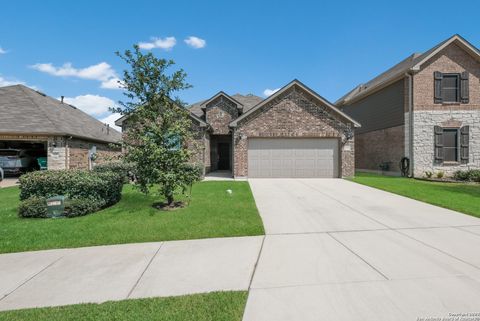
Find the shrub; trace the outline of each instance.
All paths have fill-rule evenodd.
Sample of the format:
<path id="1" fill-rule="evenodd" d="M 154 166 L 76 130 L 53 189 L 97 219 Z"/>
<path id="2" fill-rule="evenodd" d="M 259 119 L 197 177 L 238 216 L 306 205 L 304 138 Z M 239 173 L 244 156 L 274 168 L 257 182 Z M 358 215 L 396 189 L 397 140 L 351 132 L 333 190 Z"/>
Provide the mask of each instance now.
<path id="1" fill-rule="evenodd" d="M 455 172 L 453 176 L 455 180 L 464 181 L 480 182 L 480 171 L 479 169 L 475 169 L 473 170 L 459 170 Z"/>
<path id="2" fill-rule="evenodd" d="M 118 161 L 113 161 L 115 162 L 110 162 L 102 164 L 96 165 L 93 170 L 96 172 L 112 172 L 123 175 L 125 177 L 125 181 L 127 182 L 133 178 L 134 166 L 133 164 L 126 163 Z"/>
<path id="3" fill-rule="evenodd" d="M 433 172 L 429 171 L 427 171 L 426 170 L 425 175 L 427 178 L 431 178 L 433 176 Z"/>
<path id="4" fill-rule="evenodd" d="M 444 177 L 444 172 L 443 171 L 438 171 L 440 172 L 437 172 L 436 176 L 439 180 L 440 179 Z"/>
<path id="5" fill-rule="evenodd" d="M 96 211 L 103 207 L 110 206 L 118 202 L 121 198 L 121 194 L 124 181 L 124 176 L 118 173 L 111 171 L 99 172 L 79 170 L 63 170 L 59 171 L 39 171 L 26 174 L 20 177 L 20 199 L 25 202 L 35 198 L 36 201 L 27 202 L 25 206 L 29 208 L 19 209 L 19 215 L 23 217 L 46 217 L 46 208 L 45 199 L 58 195 L 62 195 L 66 197 L 66 208 L 67 216 L 71 217 L 83 215 Z M 43 199 L 43 205 L 45 208 L 45 213 L 39 202 L 38 199 Z M 37 208 L 31 204 L 38 204 Z"/>
<path id="6" fill-rule="evenodd" d="M 101 200 L 93 199 L 73 199 L 65 201 L 65 213 L 64 211 L 65 216 L 70 218 L 72 217 L 83 216 L 94 212 L 100 209 L 105 206 L 105 202 Z"/>
<path id="7" fill-rule="evenodd" d="M 123 183 L 123 177 L 117 173 L 111 172 L 96 172 L 80 170 L 63 170 L 59 171 L 37 171 L 23 175 L 20 179 L 20 199 L 24 200 L 33 196 L 49 198 L 58 195 L 63 195 L 67 198 L 72 199 L 76 199 L 80 198 L 105 200 L 107 206 L 114 204 L 120 200 Z"/>
<path id="8" fill-rule="evenodd" d="M 470 180 L 476 182 L 480 183 L 480 170 L 478 169 L 474 170 L 470 170 Z"/>
<path id="9" fill-rule="evenodd" d="M 34 196 L 22 201 L 19 205 L 18 212 L 18 216 L 26 218 L 47 218 L 47 211 L 46 198 Z"/>

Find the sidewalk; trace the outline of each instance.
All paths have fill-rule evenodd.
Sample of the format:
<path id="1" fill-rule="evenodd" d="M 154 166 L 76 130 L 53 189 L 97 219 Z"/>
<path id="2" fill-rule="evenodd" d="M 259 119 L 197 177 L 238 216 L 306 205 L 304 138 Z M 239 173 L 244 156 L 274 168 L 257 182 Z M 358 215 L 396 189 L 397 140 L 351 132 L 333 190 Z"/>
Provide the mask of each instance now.
<path id="1" fill-rule="evenodd" d="M 259 253 L 263 237 L 249 237 L 223 238 L 104 246 L 16 253 L 0 255 L 0 310 L 7 310 L 36 307 L 55 306 L 90 302 L 97 303 L 112 300 L 135 298 L 182 295 L 215 291 L 248 290 Z"/>

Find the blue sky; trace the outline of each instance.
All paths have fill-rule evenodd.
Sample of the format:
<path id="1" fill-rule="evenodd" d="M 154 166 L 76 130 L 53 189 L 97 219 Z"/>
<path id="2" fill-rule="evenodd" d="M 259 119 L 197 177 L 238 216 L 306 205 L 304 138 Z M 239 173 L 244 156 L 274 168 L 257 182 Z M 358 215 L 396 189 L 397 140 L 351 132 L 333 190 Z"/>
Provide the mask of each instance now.
<path id="1" fill-rule="evenodd" d="M 193 88 L 179 94 L 182 99 L 190 103 L 207 98 L 221 90 L 231 94 L 239 93 L 263 96 L 266 89 L 276 89 L 297 78 L 329 100 L 334 101 L 356 85 L 368 80 L 414 52 L 424 51 L 457 32 L 475 45 L 480 46 L 479 1 L 462 1 L 462 7 L 451 1 L 334 1 L 323 3 L 319 1 L 137 1 L 10 1 L 2 3 L 0 21 L 0 86 L 20 82 L 38 89 L 53 97 L 65 96 L 71 102 L 100 119 L 107 118 L 106 105 L 123 98 L 120 90 L 107 88 L 110 81 L 120 74 L 124 66 L 114 52 L 129 48 L 137 42 L 153 43 L 153 38 L 159 39 L 160 48 L 151 49 L 157 56 L 174 59 L 179 67 L 184 69 Z M 201 48 L 195 48 L 184 41 L 191 36 L 204 40 L 206 44 Z M 201 47 L 202 42 L 195 38 L 192 44 Z"/>

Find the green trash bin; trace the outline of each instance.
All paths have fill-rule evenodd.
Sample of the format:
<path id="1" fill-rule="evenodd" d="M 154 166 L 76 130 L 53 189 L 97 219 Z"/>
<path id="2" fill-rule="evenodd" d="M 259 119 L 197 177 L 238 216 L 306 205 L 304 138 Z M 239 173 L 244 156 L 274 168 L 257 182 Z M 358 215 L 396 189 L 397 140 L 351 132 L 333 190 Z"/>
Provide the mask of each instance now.
<path id="1" fill-rule="evenodd" d="M 53 218 L 60 217 L 64 215 L 65 202 L 65 198 L 66 197 L 58 195 L 60 196 L 55 196 L 47 199 L 47 216 L 51 218 Z"/>
<path id="2" fill-rule="evenodd" d="M 38 157 L 37 160 L 38 165 L 40 170 L 46 170 L 48 168 L 47 161 L 47 157 Z"/>

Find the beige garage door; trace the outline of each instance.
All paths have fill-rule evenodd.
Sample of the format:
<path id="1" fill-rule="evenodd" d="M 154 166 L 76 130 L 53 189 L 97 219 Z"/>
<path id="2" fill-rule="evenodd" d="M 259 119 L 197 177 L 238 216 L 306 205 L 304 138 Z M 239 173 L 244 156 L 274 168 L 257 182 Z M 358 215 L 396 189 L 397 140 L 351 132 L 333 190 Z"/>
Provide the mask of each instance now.
<path id="1" fill-rule="evenodd" d="M 248 177 L 253 178 L 327 178 L 338 177 L 338 139 L 315 138 L 301 139 L 292 138 L 287 139 L 281 138 L 250 138 L 248 141 Z"/>

